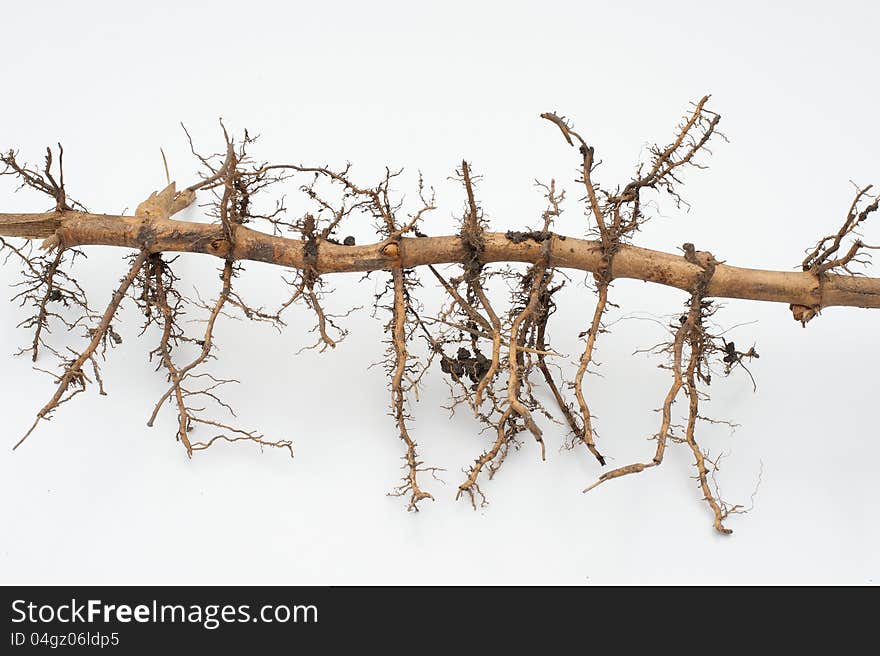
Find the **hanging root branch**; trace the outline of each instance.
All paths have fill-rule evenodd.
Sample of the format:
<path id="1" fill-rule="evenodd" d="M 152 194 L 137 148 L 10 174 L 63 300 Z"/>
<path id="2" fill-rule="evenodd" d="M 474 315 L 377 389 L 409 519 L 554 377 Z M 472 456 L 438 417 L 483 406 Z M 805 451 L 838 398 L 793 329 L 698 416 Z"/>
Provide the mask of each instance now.
<path id="1" fill-rule="evenodd" d="M 424 472 L 437 473 L 437 468 L 424 466 L 417 453 L 417 445 L 411 437 L 407 424 L 409 417 L 406 408 L 406 383 L 410 369 L 407 345 L 408 337 L 407 333 L 408 297 L 405 280 L 405 272 L 396 268 L 392 273 L 394 295 L 391 325 L 393 352 L 391 383 L 392 413 L 401 438 L 405 445 L 403 482 L 391 494 L 395 496 L 409 496 L 408 510 L 419 511 L 418 503 L 426 499 L 434 500 L 434 496 L 420 487 L 418 475 Z"/>
<path id="2" fill-rule="evenodd" d="M 656 449 L 651 461 L 626 465 L 604 473 L 597 481 L 583 491 L 587 492 L 608 480 L 642 472 L 646 469 L 661 465 L 669 442 L 685 442 L 694 455 L 700 489 L 713 514 L 713 526 L 720 533 L 729 535 L 732 531 L 724 526 L 723 522 L 731 512 L 741 510 L 740 506 L 729 507 L 709 485 L 710 467 L 714 470 L 715 466 L 697 443 L 695 434 L 698 420 L 706 419 L 700 415 L 699 401 L 702 395 L 697 383 L 710 384 L 711 378 L 709 357 L 718 350 L 724 353 L 725 373 L 730 373 L 734 363 L 744 366 L 741 360 L 759 357 L 754 347 L 744 353 L 736 351 L 734 343 L 710 335 L 706 327 L 706 320 L 716 312 L 715 304 L 705 298 L 709 284 L 718 264 L 711 253 L 697 252 L 692 244 L 686 242 L 683 246 L 686 259 L 702 269 L 687 305 L 687 313 L 680 316 L 671 342 L 662 347 L 661 351 L 671 354 L 671 364 L 666 365 L 672 372 L 673 380 L 661 407 L 661 427 L 655 435 Z M 674 436 L 673 406 L 682 388 L 689 399 L 684 438 Z M 725 345 L 721 348 L 714 343 L 718 339 Z"/>
<path id="3" fill-rule="evenodd" d="M 99 347 L 106 344 L 108 339 L 115 341 L 119 339 L 112 327 L 112 321 L 125 295 L 149 255 L 142 250 L 133 260 L 128 272 L 122 279 L 119 286 L 110 301 L 98 325 L 89 331 L 91 338 L 86 347 L 72 358 L 65 362 L 61 373 L 56 376 L 56 391 L 49 400 L 37 413 L 36 419 L 30 428 L 18 442 L 14 445 L 13 449 L 18 448 L 33 432 L 41 420 L 48 419 L 55 410 L 81 392 L 85 391 L 88 383 L 93 382 L 83 368 L 86 363 L 92 364 L 94 377 L 103 391 L 96 354 Z"/>
<path id="4" fill-rule="evenodd" d="M 541 325 L 545 326 L 549 310 L 546 305 L 550 296 L 548 289 L 554 273 L 550 263 L 548 230 L 554 218 L 560 214 L 559 205 L 564 196 L 556 192 L 555 183 L 551 182 L 550 186 L 545 188 L 549 206 L 543 215 L 543 228 L 534 239 L 542 244 L 541 258 L 520 277 L 513 293 L 509 322 L 506 359 L 507 371 L 506 396 L 499 404 L 494 389 L 491 395 L 496 411 L 501 411 L 496 421 L 487 420 L 497 434 L 493 444 L 477 458 L 467 471 L 465 480 L 459 485 L 457 499 L 466 493 L 475 509 L 478 495 L 483 505 L 487 499 L 479 487 L 478 480 L 484 468 L 489 467 L 490 478 L 498 471 L 518 433 L 528 429 L 540 447 L 542 460 L 546 459 L 546 449 L 542 430 L 533 419 L 533 411 L 547 412 L 532 394 L 530 375 L 534 369 L 533 354 L 540 358 L 547 356 L 546 344 L 535 348 L 535 336 Z M 471 303 L 462 301 L 467 313 L 479 318 L 481 323 L 491 332 L 493 345 L 493 360 L 477 387 L 478 392 L 484 380 L 494 379 L 502 326 L 487 300 L 479 276 L 479 270 L 466 268 L 465 278 L 470 277 L 473 296 L 479 298 L 492 319 L 488 320 L 480 315 Z M 463 164 L 463 178 L 468 194 L 468 208 L 463 225 L 463 238 L 478 231 L 477 216 L 467 165 Z"/>

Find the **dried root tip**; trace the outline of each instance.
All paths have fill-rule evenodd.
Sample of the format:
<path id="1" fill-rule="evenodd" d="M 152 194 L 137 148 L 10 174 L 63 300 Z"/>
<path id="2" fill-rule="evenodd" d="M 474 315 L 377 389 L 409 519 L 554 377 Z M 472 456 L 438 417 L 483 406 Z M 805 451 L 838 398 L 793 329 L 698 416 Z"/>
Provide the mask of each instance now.
<path id="1" fill-rule="evenodd" d="M 636 463 L 624 466 L 618 468 L 604 473 L 599 477 L 597 481 L 582 490 L 583 493 L 589 492 L 604 482 L 612 479 L 631 474 L 640 473 L 647 468 L 658 465 L 657 461 L 648 464 L 640 463 Z"/>
<path id="2" fill-rule="evenodd" d="M 435 501 L 433 495 L 424 491 L 417 487 L 413 487 L 410 481 L 405 479 L 405 483 L 388 494 L 388 496 L 397 497 L 409 496 L 409 501 L 407 507 L 407 512 L 419 512 L 421 508 L 417 505 L 422 501 L 426 500 Z"/>
<path id="3" fill-rule="evenodd" d="M 456 497 L 456 501 L 459 500 L 463 493 L 468 495 L 471 504 L 474 511 L 478 510 L 477 501 L 478 495 L 480 499 L 480 507 L 484 507 L 488 505 L 486 497 L 480 488 L 478 484 L 475 482 L 469 485 L 465 484 L 460 485 Z"/>
<path id="4" fill-rule="evenodd" d="M 729 535 L 733 533 L 733 530 L 725 527 L 719 519 L 714 522 L 714 527 L 716 531 L 720 533 L 725 535 Z"/>

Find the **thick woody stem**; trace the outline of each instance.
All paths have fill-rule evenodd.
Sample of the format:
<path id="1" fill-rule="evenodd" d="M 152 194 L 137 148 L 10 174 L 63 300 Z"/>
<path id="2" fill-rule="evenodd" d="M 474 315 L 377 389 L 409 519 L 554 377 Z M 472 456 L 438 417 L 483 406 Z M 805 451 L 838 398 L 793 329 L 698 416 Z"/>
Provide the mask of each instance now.
<path id="1" fill-rule="evenodd" d="M 149 225 L 138 217 L 105 215 L 66 211 L 41 214 L 0 214 L 0 235 L 31 238 L 48 237 L 50 246 L 106 245 L 159 252 L 188 252 L 209 254 L 225 259 L 258 261 L 300 269 L 305 267 L 301 241 L 274 236 L 236 225 L 234 246 L 225 238 L 222 226 L 165 219 L 153 220 Z M 880 309 L 880 279 L 827 273 L 820 281 L 808 272 L 791 272 L 751 269 L 719 264 L 706 292 L 706 297 L 760 300 L 810 307 L 850 306 Z M 389 241 L 359 246 L 346 246 L 319 239 L 315 268 L 318 273 L 356 272 L 464 262 L 468 255 L 458 235 L 436 237 L 400 238 L 398 248 L 388 249 Z M 596 272 L 604 265 L 600 242 L 555 235 L 542 244 L 531 240 L 515 243 L 504 233 L 487 232 L 482 234 L 486 246 L 481 256 L 484 262 L 517 262 L 536 263 L 542 256 L 542 248 L 548 248 L 554 267 Z M 629 278 L 675 287 L 687 291 L 692 290 L 702 269 L 678 255 L 622 244 L 613 258 L 611 274 L 614 279 Z"/>

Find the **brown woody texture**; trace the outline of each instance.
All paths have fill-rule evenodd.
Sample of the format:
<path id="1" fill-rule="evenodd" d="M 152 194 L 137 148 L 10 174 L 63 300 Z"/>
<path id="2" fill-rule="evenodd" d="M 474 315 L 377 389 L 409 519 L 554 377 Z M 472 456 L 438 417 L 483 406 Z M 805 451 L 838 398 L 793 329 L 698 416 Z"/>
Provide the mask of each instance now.
<path id="1" fill-rule="evenodd" d="M 16 445 L 20 445 L 62 405 L 93 384 L 104 395 L 100 362 L 121 338 L 113 325 L 122 301 L 133 299 L 158 342 L 149 354 L 168 386 L 154 404 L 148 424 L 168 405 L 176 412 L 177 437 L 189 456 L 220 441 L 248 442 L 293 453 L 292 444 L 233 424 L 225 415 L 235 416 L 222 393 L 232 379 L 218 378 L 204 368 L 215 356 L 215 324 L 232 312 L 282 328 L 286 311 L 299 304 L 315 316 L 316 349 L 334 348 L 346 334 L 338 316 L 324 311 L 323 276 L 338 272 L 387 271 L 386 287 L 375 297 L 375 309 L 387 317 L 386 367 L 392 416 L 404 450 L 402 481 L 390 493 L 405 498 L 409 511 L 434 498 L 424 486 L 425 473 L 435 478 L 441 470 L 423 463 L 410 427 L 409 401 L 432 366 L 448 380 L 451 408 L 467 407 L 487 445 L 464 470 L 456 492 L 476 507 L 488 503 L 483 489 L 525 434 L 545 452 L 542 418 L 559 417 L 570 434 L 569 447 L 580 447 L 603 468 L 607 465 L 588 400 L 596 343 L 604 335 L 612 281 L 621 277 L 683 289 L 687 301 L 668 324 L 668 341 L 653 348 L 670 376 L 650 459 L 602 471 L 586 489 L 661 465 L 668 445 L 683 445 L 693 457 L 696 482 L 718 532 L 730 533 L 724 522 L 732 514 L 747 510 L 722 498 L 715 477 L 717 462 L 697 442 L 706 390 L 714 375 L 744 369 L 758 354 L 754 347 L 742 350 L 712 330 L 717 298 L 733 298 L 788 303 L 794 319 L 805 325 L 827 306 L 880 307 L 880 281 L 857 273 L 873 247 L 861 241 L 860 227 L 879 206 L 869 187 L 858 187 L 839 229 L 815 242 L 795 272 L 739 268 L 685 243 L 677 254 L 648 250 L 632 243 L 641 225 L 649 219 L 650 195 L 661 194 L 680 205 L 680 176 L 689 168 L 706 168 L 700 159 L 717 138 L 720 115 L 708 108 L 708 95 L 691 105 L 668 144 L 654 147 L 628 183 L 609 190 L 594 182 L 595 149 L 563 116 L 542 113 L 575 155 L 586 218 L 580 237 L 557 234 L 552 229 L 566 194 L 552 181 L 539 185 L 547 206 L 532 231 L 489 232 L 475 191 L 479 178 L 466 160 L 454 172 L 464 195 L 459 234 L 432 237 L 422 232 L 428 214 L 436 209 L 433 191 L 419 179 L 417 208 L 407 213 L 391 186 L 401 172 L 389 170 L 372 186 L 356 182 L 349 168 L 253 162 L 247 151 L 254 139 L 246 132 L 237 140 L 222 127 L 223 149 L 217 154 L 201 155 L 185 134 L 202 171 L 199 181 L 179 191 L 173 181 L 140 204 L 132 215 L 95 214 L 68 197 L 63 175 L 63 148 L 48 149 L 41 167 L 23 164 L 14 150 L 0 156 L 4 175 L 53 199 L 50 212 L 0 215 L 0 250 L 23 268 L 14 299 L 30 313 L 19 325 L 33 332 L 21 354 L 53 357 L 55 390 Z M 594 309 L 581 334 L 583 349 L 569 380 L 547 360 L 559 356 L 549 343 L 556 293 L 565 286 L 565 269 L 591 272 L 596 292 Z M 109 303 L 102 312 L 93 311 L 73 272 L 84 248 L 98 245 L 122 247 L 133 252 Z M 247 260 L 286 267 L 290 296 L 274 310 L 250 306 L 236 291 L 235 280 Z M 184 297 L 175 268 L 175 253 L 214 255 L 221 263 L 219 291 L 212 301 Z M 313 209 L 292 219 L 282 199 L 266 202 L 267 190 L 293 179 Z M 427 313 L 417 298 L 421 267 L 443 291 L 447 300 L 436 313 Z M 342 230 L 354 216 L 372 218 L 377 242 L 359 246 Z M 81 331 L 86 344 L 80 349 L 57 349 L 48 338 L 54 326 Z M 180 221 L 174 215 L 194 203 L 198 194 L 205 198 L 206 222 Z M 197 335 L 182 328 L 185 313 L 201 313 L 205 320 Z M 496 278 L 511 291 L 506 305 L 493 298 Z M 442 273 L 439 265 L 460 265 L 454 276 Z M 684 395 L 686 407 L 680 420 L 674 404 Z M 539 387 L 553 403 L 540 400 Z"/>

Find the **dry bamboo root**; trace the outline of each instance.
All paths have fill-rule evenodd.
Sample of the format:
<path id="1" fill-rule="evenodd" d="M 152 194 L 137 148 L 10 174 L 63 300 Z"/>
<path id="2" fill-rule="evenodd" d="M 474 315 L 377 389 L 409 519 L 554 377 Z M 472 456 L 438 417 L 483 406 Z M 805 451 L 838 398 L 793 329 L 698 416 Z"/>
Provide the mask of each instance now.
<path id="1" fill-rule="evenodd" d="M 237 427 L 206 412 L 235 413 L 219 394 L 233 379 L 218 378 L 203 369 L 215 356 L 215 325 L 230 312 L 283 329 L 285 312 L 298 304 L 315 316 L 316 349 L 334 348 L 346 335 L 339 318 L 325 309 L 324 275 L 339 272 L 389 271 L 386 288 L 375 300 L 375 310 L 388 313 L 386 362 L 393 417 L 404 448 L 402 482 L 390 494 L 405 497 L 409 511 L 434 498 L 421 480 L 442 470 L 422 462 L 410 426 L 409 396 L 417 395 L 421 379 L 435 363 L 447 379 L 451 395 L 450 411 L 463 404 L 492 439 L 467 470 L 456 491 L 476 507 L 487 502 L 481 486 L 496 474 L 524 432 L 530 434 L 546 457 L 541 418 L 553 416 L 535 394 L 544 386 L 573 438 L 603 467 L 611 442 L 599 442 L 585 376 L 593 369 L 614 279 L 631 278 L 678 288 L 689 294 L 685 313 L 670 324 L 670 341 L 653 350 L 669 358 L 664 365 L 672 374 L 651 459 L 605 471 L 585 492 L 605 482 L 659 466 L 670 443 L 686 445 L 694 458 L 695 478 L 719 533 L 731 533 L 723 521 L 744 508 L 723 501 L 714 478 L 715 463 L 698 443 L 699 407 L 714 373 L 742 368 L 759 355 L 711 333 L 707 321 L 718 309 L 712 298 L 735 298 L 788 303 L 794 318 L 804 325 L 831 305 L 880 308 L 880 279 L 858 276 L 852 268 L 865 262 L 869 249 L 858 232 L 880 203 L 867 187 L 858 189 L 838 231 L 819 240 L 807 253 L 798 273 L 738 268 L 684 243 L 681 255 L 653 251 L 632 244 L 639 227 L 648 219 L 646 197 L 660 191 L 678 203 L 680 177 L 687 168 L 706 168 L 698 160 L 718 133 L 719 115 L 707 108 L 708 96 L 691 106 L 668 145 L 652 147 L 649 159 L 623 187 L 603 189 L 593 179 L 594 149 L 564 118 L 552 113 L 540 115 L 559 129 L 566 143 L 576 150 L 587 219 L 582 239 L 552 232 L 564 195 L 554 181 L 541 186 L 548 204 L 535 231 L 490 232 L 476 197 L 477 178 L 466 161 L 456 173 L 466 196 L 458 235 L 428 237 L 422 232 L 426 215 L 435 209 L 433 194 L 419 180 L 419 206 L 407 214 L 391 188 L 399 173 L 389 170 L 373 187 L 356 184 L 350 170 L 285 164 L 255 164 L 248 155 L 251 136 L 236 140 L 223 128 L 224 150 L 206 157 L 189 144 L 202 169 L 200 181 L 180 191 L 173 182 L 141 203 L 133 216 L 94 214 L 68 197 L 63 178 L 63 150 L 48 151 L 42 168 L 22 164 L 13 150 L 1 156 L 4 176 L 53 199 L 53 211 L 35 214 L 0 214 L 0 250 L 23 267 L 15 300 L 33 312 L 19 324 L 33 332 L 25 352 L 35 361 L 48 355 L 57 359 L 56 389 L 16 448 L 62 405 L 94 383 L 103 394 L 100 361 L 121 338 L 113 323 L 123 299 L 133 298 L 145 318 L 142 333 L 158 332 L 158 343 L 150 353 L 169 385 L 153 408 L 148 426 L 168 404 L 177 412 L 177 437 L 189 456 L 220 441 L 242 441 L 294 452 L 291 443 Z M 584 347 L 572 379 L 566 382 L 550 359 L 558 355 L 550 344 L 550 325 L 565 268 L 593 273 L 598 301 L 582 334 Z M 103 313 L 94 312 L 72 273 L 82 249 L 97 244 L 134 250 L 126 271 Z M 275 311 L 251 307 L 236 291 L 235 280 L 246 260 L 270 263 L 290 269 L 290 296 Z M 191 300 L 179 293 L 173 253 L 206 253 L 222 260 L 220 288 L 214 301 Z M 293 180 L 314 209 L 292 220 L 282 200 L 266 205 L 265 190 Z M 429 316 L 417 299 L 418 267 L 427 266 L 448 296 L 446 305 Z M 371 217 L 380 240 L 360 246 L 341 232 L 349 217 Z M 61 352 L 48 339 L 56 324 L 68 330 L 84 328 L 85 347 Z M 173 216 L 193 203 L 198 193 L 209 196 L 208 223 L 180 221 Z M 203 330 L 194 336 L 182 328 L 181 315 L 194 310 L 206 313 Z M 495 279 L 506 282 L 512 293 L 506 309 L 490 299 Z M 676 422 L 674 403 L 682 393 L 689 399 L 684 424 Z M 436 265 L 460 264 L 461 274 L 447 278 Z M 525 263 L 525 270 L 491 267 L 496 263 Z M 194 442 L 193 432 L 209 434 Z M 41 253 L 29 240 L 41 240 Z M 195 357 L 181 357 L 188 347 Z"/>

